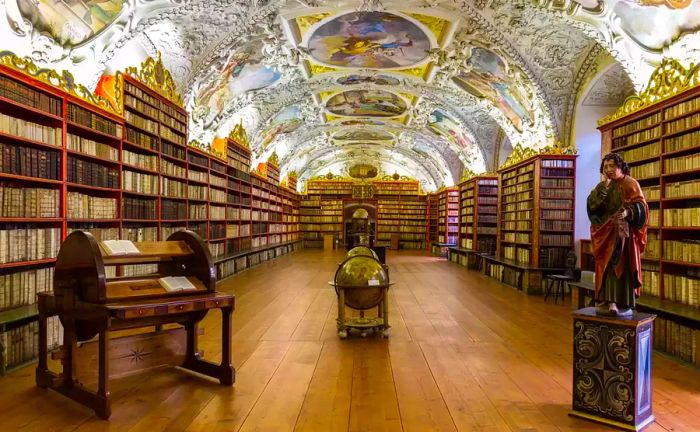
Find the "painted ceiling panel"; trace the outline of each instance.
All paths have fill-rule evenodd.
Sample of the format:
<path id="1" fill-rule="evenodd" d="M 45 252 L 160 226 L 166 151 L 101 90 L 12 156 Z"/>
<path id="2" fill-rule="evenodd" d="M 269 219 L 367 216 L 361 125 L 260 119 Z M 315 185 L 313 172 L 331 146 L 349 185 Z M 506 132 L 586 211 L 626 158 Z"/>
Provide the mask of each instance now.
<path id="1" fill-rule="evenodd" d="M 280 155 L 283 173 L 292 167 L 310 177 L 329 167 L 345 170 L 358 159 L 377 162 L 385 172 L 389 167 L 414 175 L 429 189 L 457 180 L 465 167 L 477 172 L 496 167 L 514 143 L 537 148 L 569 136 L 573 103 L 592 61 L 605 50 L 619 63 L 597 81 L 583 103 L 594 105 L 616 104 L 630 91 L 630 82 L 640 89 L 654 65 L 667 53 L 687 63 L 700 60 L 700 1 L 671 0 L 465 0 L 461 1 L 383 0 L 109 0 L 73 2 L 6 0 L 1 7 L 7 19 L 0 26 L 0 40 L 19 55 L 30 55 L 38 65 L 73 71 L 78 81 L 93 86 L 103 70 L 120 69 L 129 58 L 137 65 L 144 55 L 159 52 L 184 95 L 190 116 L 190 138 L 206 142 L 225 134 L 240 121 L 246 126 L 256 161 L 266 159 L 274 150 Z"/>

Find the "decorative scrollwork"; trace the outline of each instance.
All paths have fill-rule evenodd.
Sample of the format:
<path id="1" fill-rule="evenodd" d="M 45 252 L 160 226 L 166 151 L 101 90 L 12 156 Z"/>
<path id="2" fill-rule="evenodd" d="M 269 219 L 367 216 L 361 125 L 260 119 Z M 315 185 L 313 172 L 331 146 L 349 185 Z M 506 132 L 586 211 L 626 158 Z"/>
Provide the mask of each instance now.
<path id="1" fill-rule="evenodd" d="M 536 156 L 541 155 L 573 155 L 577 154 L 577 149 L 572 145 L 567 145 L 557 141 L 555 144 L 543 147 L 539 150 L 524 147 L 520 144 L 516 144 L 511 154 L 499 168 L 499 169 L 503 169 L 519 163 Z"/>
<path id="2" fill-rule="evenodd" d="M 25 74 L 44 83 L 59 89 L 89 103 L 114 114 L 121 115 L 121 106 L 115 107 L 105 98 L 95 95 L 83 85 L 76 83 L 72 74 L 65 70 L 60 73 L 52 69 L 38 67 L 29 57 L 20 58 L 10 51 L 0 51 L 0 64 Z"/>
<path id="3" fill-rule="evenodd" d="M 267 163 L 268 162 L 271 165 L 278 168 L 279 166 L 279 158 L 276 152 L 273 151 L 273 152 L 268 159 Z"/>
<path id="4" fill-rule="evenodd" d="M 125 72 L 135 78 L 145 85 L 179 106 L 184 108 L 184 103 L 182 97 L 178 92 L 174 81 L 170 72 L 163 65 L 159 51 L 156 59 L 149 57 L 141 63 L 140 68 L 132 67 L 128 67 Z"/>
<path id="5" fill-rule="evenodd" d="M 633 95 L 627 98 L 621 107 L 614 113 L 605 117 L 598 121 L 598 127 L 607 124 L 671 97 L 675 95 L 700 84 L 700 64 L 697 65 L 691 64 L 687 70 L 678 60 L 668 58 L 664 58 L 658 67 L 652 74 L 645 89 L 637 95 Z"/>
<path id="6" fill-rule="evenodd" d="M 233 140 L 241 146 L 246 148 L 250 148 L 247 134 L 241 120 L 238 124 L 237 123 L 229 134 L 229 139 Z"/>

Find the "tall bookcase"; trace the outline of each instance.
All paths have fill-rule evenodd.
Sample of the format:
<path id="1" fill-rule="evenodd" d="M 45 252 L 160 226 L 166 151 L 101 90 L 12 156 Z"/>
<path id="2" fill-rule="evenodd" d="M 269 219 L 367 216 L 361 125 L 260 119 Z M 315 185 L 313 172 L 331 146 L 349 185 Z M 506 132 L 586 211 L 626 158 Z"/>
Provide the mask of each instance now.
<path id="1" fill-rule="evenodd" d="M 457 246 L 450 249 L 450 259 L 470 268 L 478 268 L 478 254 L 483 253 L 491 254 L 496 251 L 497 227 L 498 219 L 497 215 L 498 205 L 498 178 L 494 176 L 486 176 L 482 175 L 473 177 L 459 184 L 459 233 Z"/>
<path id="2" fill-rule="evenodd" d="M 323 247 L 323 236 L 329 234 L 341 236 L 343 232 L 343 199 L 352 195 L 353 181 L 333 180 L 309 180 L 307 184 L 307 193 L 300 198 L 300 226 L 304 247 Z"/>
<path id="3" fill-rule="evenodd" d="M 392 236 L 399 236 L 399 248 L 404 249 L 421 249 L 425 248 L 426 234 L 425 226 L 427 213 L 425 196 L 420 195 L 420 187 L 418 181 L 376 181 L 372 183 L 374 188 L 374 197 L 378 202 L 378 214 L 377 245 L 389 245 Z"/>
<path id="4" fill-rule="evenodd" d="M 643 102 L 636 111 L 620 109 L 611 122 L 604 118 L 601 129 L 604 154 L 610 151 L 621 153 L 631 168 L 631 174 L 641 185 L 649 206 L 648 242 L 642 260 L 643 278 L 642 295 L 638 301 L 638 309 L 652 312 L 658 315 L 654 328 L 654 346 L 658 349 L 700 366 L 700 86 L 692 82 L 680 82 L 677 87 L 685 90 L 675 95 L 656 94 L 653 88 L 645 90 L 639 97 Z M 654 75 L 663 74 L 678 67 L 664 62 Z M 682 71 L 681 76 L 693 76 Z M 660 98 L 661 102 L 649 103 Z"/>
<path id="5" fill-rule="evenodd" d="M 528 293 L 541 293 L 543 275 L 552 272 L 564 272 L 566 255 L 573 250 L 576 155 L 539 154 L 499 170 L 497 255 L 493 257 L 485 257 L 484 272 Z"/>
<path id="6" fill-rule="evenodd" d="M 459 230 L 459 190 L 455 188 L 449 188 L 438 193 L 438 243 L 457 245 Z"/>
<path id="7" fill-rule="evenodd" d="M 243 174 L 225 160 L 187 145 L 187 114 L 182 108 L 128 74 L 123 74 L 120 97 L 123 102 L 123 113 L 119 114 L 85 91 L 80 98 L 72 86 L 61 89 L 10 67 L 0 66 L 0 195 L 2 202 L 0 218 L 0 374 L 34 359 L 37 351 L 36 292 L 52 290 L 53 266 L 61 241 L 73 230 L 89 231 L 99 240 L 123 238 L 138 241 L 165 239 L 174 231 L 188 228 L 197 232 L 208 242 L 221 278 L 266 259 L 294 250 L 298 242 L 298 195 L 262 178 L 256 185 L 260 197 L 253 204 L 250 174 Z M 157 271 L 154 265 L 108 266 L 107 276 L 135 276 Z M 255 237 L 249 231 L 247 239 L 227 235 L 228 219 L 237 221 L 239 226 L 258 227 Z M 53 319 L 49 324 L 50 345 L 61 340 L 60 323 Z M 252 248 L 252 238 L 262 239 L 258 248 Z M 239 161 L 249 166 L 250 155 Z M 260 220 L 251 221 L 256 209 Z M 247 206 L 238 202 L 247 196 Z"/>
<path id="8" fill-rule="evenodd" d="M 438 241 L 438 228 L 439 206 L 439 199 L 437 194 L 432 193 L 427 195 L 426 200 L 427 218 L 426 225 L 427 225 L 426 229 L 427 233 L 426 238 L 427 244 L 426 248 L 430 249 L 431 244 Z"/>

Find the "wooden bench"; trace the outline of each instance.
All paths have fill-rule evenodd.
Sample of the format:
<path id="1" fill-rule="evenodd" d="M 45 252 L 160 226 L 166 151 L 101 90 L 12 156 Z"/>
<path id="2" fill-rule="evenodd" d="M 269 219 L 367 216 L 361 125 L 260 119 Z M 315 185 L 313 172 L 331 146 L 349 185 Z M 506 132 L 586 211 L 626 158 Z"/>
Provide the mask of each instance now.
<path id="1" fill-rule="evenodd" d="M 466 267 L 470 269 L 477 270 L 481 269 L 481 256 L 488 253 L 486 252 L 470 249 L 455 247 L 448 247 L 448 260 L 455 261 L 452 259 L 452 255 L 462 256 L 466 256 Z"/>

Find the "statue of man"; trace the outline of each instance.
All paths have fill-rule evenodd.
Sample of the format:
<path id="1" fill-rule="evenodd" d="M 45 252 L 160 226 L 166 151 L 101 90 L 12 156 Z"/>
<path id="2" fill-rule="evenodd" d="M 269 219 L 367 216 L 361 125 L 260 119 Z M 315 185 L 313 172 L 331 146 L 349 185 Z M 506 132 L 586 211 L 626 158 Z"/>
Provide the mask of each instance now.
<path id="1" fill-rule="evenodd" d="M 647 239 L 648 206 L 638 182 L 629 176 L 630 168 L 619 154 L 609 153 L 602 160 L 600 171 L 606 177 L 593 190 L 588 197 L 587 204 L 588 215 L 591 223 L 591 240 L 595 261 L 595 296 L 597 303 L 597 312 L 601 314 L 624 316 L 631 314 L 642 283 L 641 256 L 644 251 Z"/>

